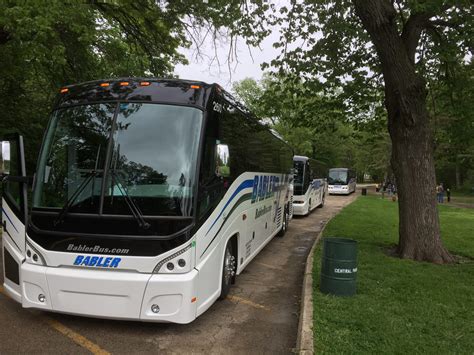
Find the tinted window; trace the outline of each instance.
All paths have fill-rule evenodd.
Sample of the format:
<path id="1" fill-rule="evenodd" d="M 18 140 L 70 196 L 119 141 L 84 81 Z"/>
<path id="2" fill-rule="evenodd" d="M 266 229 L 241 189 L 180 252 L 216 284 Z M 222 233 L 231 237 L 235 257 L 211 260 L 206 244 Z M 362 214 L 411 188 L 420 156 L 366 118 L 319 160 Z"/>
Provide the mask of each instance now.
<path id="1" fill-rule="evenodd" d="M 223 118 L 220 123 L 220 137 L 223 143 L 229 145 L 231 166 L 231 178 L 234 179 L 244 172 L 254 172 L 281 173 L 288 174 L 292 166 L 292 158 L 293 152 L 285 143 L 271 133 L 269 128 L 259 123 L 255 118 L 247 116 L 235 107 L 231 106 L 221 114 Z"/>
<path id="2" fill-rule="evenodd" d="M 199 218 L 205 219 L 208 215 L 218 203 L 222 197 L 225 191 L 224 184 L 224 179 L 220 178 L 216 175 L 216 147 L 219 140 L 219 126 L 218 115 L 211 111 L 208 115 L 207 121 L 205 129 L 204 142 L 202 150 L 199 184 L 198 211 Z"/>
<path id="3" fill-rule="evenodd" d="M 304 162 L 300 161 L 295 161 L 294 164 L 294 194 L 297 195 L 303 195 L 304 193 L 303 187 L 304 177 L 304 166 L 305 166 Z"/>
<path id="4" fill-rule="evenodd" d="M 328 180 L 329 184 L 335 184 L 346 185 L 350 179 L 349 172 L 347 169 L 332 169 L 329 171 L 329 175 Z"/>
<path id="5" fill-rule="evenodd" d="M 195 108 L 181 106 L 134 103 L 115 103 L 77 106 L 56 111 L 49 126 L 39 163 L 37 181 L 34 195 L 33 208 L 62 208 L 70 197 L 83 189 L 73 200 L 70 212 L 98 213 L 100 204 L 106 156 L 108 157 L 109 173 L 105 186 L 104 213 L 131 215 L 124 195 L 128 193 L 144 214 L 189 216 L 192 212 L 193 188 L 196 181 L 195 176 L 196 164 L 202 116 L 202 111 Z M 113 117 L 117 107 L 119 111 L 112 132 Z M 107 152 L 110 145 L 111 151 Z"/>
<path id="6" fill-rule="evenodd" d="M 106 198 L 104 202 L 104 212 L 112 214 L 131 214 L 126 202 L 123 197 L 124 191 L 132 197 L 144 214 L 153 215 L 167 215 L 188 216 L 192 214 L 193 197 L 197 156 L 202 118 L 202 111 L 188 107 L 168 105 L 133 103 L 122 103 L 117 118 L 113 138 L 113 149 L 110 164 L 110 173 L 107 178 Z"/>
<path id="7" fill-rule="evenodd" d="M 76 199 L 76 208 L 82 212 L 98 212 L 99 200 L 102 179 L 102 175 L 113 116 L 116 104 L 97 104 L 91 105 L 77 106 L 56 111 L 48 128 L 37 171 L 37 179 L 33 202 L 33 207 L 48 207 L 61 208 L 81 184 L 86 182 L 93 171 L 98 171 L 97 176 L 92 179 Z M 81 206 L 81 202 L 87 200 L 87 206 Z"/>
<path id="8" fill-rule="evenodd" d="M 312 180 L 311 175 L 311 169 L 308 161 L 305 165 L 304 178 L 304 182 L 303 187 L 304 193 L 307 191 Z"/>
<path id="9" fill-rule="evenodd" d="M 211 108 L 208 112 L 203 149 L 201 159 L 199 195 L 198 202 L 199 215 L 202 222 L 220 201 L 223 195 L 237 177 L 246 172 L 253 172 L 280 173 L 289 174 L 292 166 L 293 153 L 291 148 L 271 133 L 267 127 L 261 124 L 255 119 L 223 99 L 223 111 L 219 114 Z M 229 149 L 229 159 L 230 177 L 220 177 L 216 176 L 215 151 L 217 143 L 227 145 Z"/>

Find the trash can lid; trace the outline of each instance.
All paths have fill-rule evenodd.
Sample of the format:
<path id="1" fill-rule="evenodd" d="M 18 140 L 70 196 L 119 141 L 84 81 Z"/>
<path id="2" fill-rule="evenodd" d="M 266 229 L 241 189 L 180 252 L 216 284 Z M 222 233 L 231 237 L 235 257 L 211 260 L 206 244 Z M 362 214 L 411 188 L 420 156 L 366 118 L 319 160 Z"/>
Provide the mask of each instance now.
<path id="1" fill-rule="evenodd" d="M 324 237 L 322 241 L 334 243 L 349 244 L 357 244 L 357 241 L 352 239 L 339 237 Z"/>

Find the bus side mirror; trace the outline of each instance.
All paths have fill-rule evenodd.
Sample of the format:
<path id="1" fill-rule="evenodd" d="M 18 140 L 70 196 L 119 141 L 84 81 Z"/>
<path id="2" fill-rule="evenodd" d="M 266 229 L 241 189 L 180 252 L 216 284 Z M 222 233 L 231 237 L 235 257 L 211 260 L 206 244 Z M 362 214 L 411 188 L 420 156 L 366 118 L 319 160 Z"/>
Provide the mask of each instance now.
<path id="1" fill-rule="evenodd" d="M 229 150 L 228 145 L 224 144 L 217 144 L 216 147 L 216 152 L 215 156 L 216 162 L 216 175 L 220 177 L 229 177 L 230 175 L 229 156 Z"/>
<path id="2" fill-rule="evenodd" d="M 10 141 L 1 141 L 0 144 L 1 144 L 0 159 L 0 175 L 2 176 L 6 176 L 10 174 L 10 165 L 11 161 L 10 148 Z"/>
<path id="3" fill-rule="evenodd" d="M 23 138 L 20 134 L 13 134 L 7 135 L 4 137 L 0 138 L 0 182 L 14 182 L 27 184 L 31 182 L 32 179 L 26 176 L 23 142 Z M 8 191 L 8 187 L 5 187 L 3 192 Z"/>
<path id="4" fill-rule="evenodd" d="M 23 138 L 19 133 L 13 133 L 0 138 L 0 173 L 3 190 L 2 195 L 2 202 L 6 203 L 13 212 L 24 225 L 27 220 L 27 185 L 30 179 L 26 175 L 25 160 Z"/>

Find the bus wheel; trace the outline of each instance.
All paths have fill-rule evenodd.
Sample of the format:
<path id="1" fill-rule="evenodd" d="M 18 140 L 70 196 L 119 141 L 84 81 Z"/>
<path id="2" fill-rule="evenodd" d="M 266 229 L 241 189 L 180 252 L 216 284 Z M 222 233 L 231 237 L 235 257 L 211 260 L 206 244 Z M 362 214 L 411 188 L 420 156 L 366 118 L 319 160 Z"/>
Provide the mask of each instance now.
<path id="1" fill-rule="evenodd" d="M 220 299 L 225 299 L 229 293 L 232 282 L 236 272 L 236 259 L 233 250 L 232 246 L 232 242 L 233 241 L 229 240 L 226 247 L 224 257 L 222 272 L 222 281 L 221 279 L 222 285 Z"/>
<path id="2" fill-rule="evenodd" d="M 282 227 L 278 234 L 278 237 L 283 237 L 286 233 L 288 227 L 289 215 L 287 210 L 285 207 L 285 210 L 282 223 Z"/>

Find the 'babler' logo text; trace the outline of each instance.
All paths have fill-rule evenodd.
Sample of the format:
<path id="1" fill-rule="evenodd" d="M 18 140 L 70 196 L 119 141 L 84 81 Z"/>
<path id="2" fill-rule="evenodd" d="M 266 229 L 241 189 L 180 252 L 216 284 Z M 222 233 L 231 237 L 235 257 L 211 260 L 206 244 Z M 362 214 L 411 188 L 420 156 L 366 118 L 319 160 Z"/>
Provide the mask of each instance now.
<path id="1" fill-rule="evenodd" d="M 122 258 L 114 257 L 106 257 L 90 256 L 78 255 L 75 260 L 73 265 L 82 266 L 96 267 L 111 268 L 117 268 Z"/>

